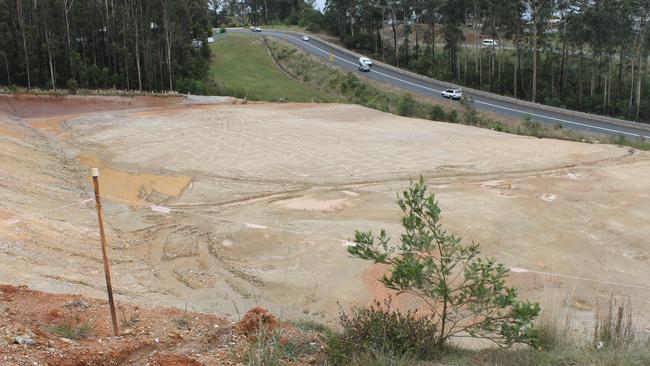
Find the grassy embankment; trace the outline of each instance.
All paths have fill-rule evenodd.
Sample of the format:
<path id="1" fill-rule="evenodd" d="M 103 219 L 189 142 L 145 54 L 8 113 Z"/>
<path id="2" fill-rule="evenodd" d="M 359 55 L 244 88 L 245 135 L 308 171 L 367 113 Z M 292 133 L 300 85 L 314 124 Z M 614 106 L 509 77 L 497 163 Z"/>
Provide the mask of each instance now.
<path id="1" fill-rule="evenodd" d="M 211 70 L 212 75 L 221 90 L 230 95 L 251 100 L 303 102 L 334 102 L 337 98 L 314 89 L 307 85 L 291 78 L 285 74 L 275 65 L 260 37 L 250 35 L 234 34 L 228 34 L 227 36 L 219 40 L 212 45 L 213 59 Z"/>

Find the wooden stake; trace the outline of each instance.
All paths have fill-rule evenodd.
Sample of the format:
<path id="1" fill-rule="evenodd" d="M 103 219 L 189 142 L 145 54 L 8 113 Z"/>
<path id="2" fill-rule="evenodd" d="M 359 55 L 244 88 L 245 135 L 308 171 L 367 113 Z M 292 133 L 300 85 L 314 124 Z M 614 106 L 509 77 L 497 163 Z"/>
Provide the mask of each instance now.
<path id="1" fill-rule="evenodd" d="M 98 220 L 102 249 L 104 269 L 108 295 L 112 321 L 114 334 L 115 336 L 119 336 L 119 332 L 115 308 L 113 297 L 111 273 L 108 255 L 108 247 L 104 229 L 102 209 L 100 198 L 99 185 L 98 179 L 99 175 L 99 168 L 92 168 L 91 173 L 92 171 L 93 185 L 94 189 Z"/>

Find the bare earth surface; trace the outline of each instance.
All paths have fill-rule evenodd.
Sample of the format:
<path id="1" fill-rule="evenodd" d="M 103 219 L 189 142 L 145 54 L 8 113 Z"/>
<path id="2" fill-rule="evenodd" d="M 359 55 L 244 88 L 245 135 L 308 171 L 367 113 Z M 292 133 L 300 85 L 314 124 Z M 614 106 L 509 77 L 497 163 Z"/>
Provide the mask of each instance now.
<path id="1" fill-rule="evenodd" d="M 346 255 L 346 241 L 358 229 L 387 229 L 397 242 L 400 212 L 394 203 L 396 192 L 422 173 L 440 201 L 447 228 L 469 241 L 481 242 L 484 252 L 511 267 L 582 277 L 610 283 L 579 280 L 530 272 L 512 274 L 511 278 L 525 297 L 541 302 L 545 310 L 589 321 L 596 300 L 613 294 L 631 296 L 636 307 L 650 306 L 650 225 L 650 154 L 626 148 L 523 137 L 458 125 L 403 118 L 352 105 L 268 104 L 239 105 L 230 99 L 188 101 L 181 98 L 72 98 L 0 96 L 0 283 L 24 284 L 38 290 L 104 297 L 104 275 L 88 173 L 91 166 L 99 166 L 116 293 L 120 300 L 219 313 L 232 319 L 254 305 L 266 306 L 281 317 L 314 319 L 325 323 L 334 319 L 339 305 L 367 304 L 372 297 L 388 295 L 374 280 L 383 270 Z M 637 284 L 635 289 L 609 283 Z"/>
<path id="2" fill-rule="evenodd" d="M 247 341 L 259 327 L 259 320 L 263 320 L 264 325 L 281 336 L 283 341 L 301 347 L 304 353 L 290 364 L 295 365 L 306 365 L 321 357 L 321 342 L 316 335 L 279 322 L 261 308 L 251 309 L 238 324 L 212 315 L 192 312 L 171 308 L 145 308 L 126 303 L 118 303 L 120 336 L 114 337 L 107 302 L 78 295 L 60 295 L 44 293 L 21 287 L 0 285 L 0 365 L 98 366 L 105 365 L 189 366 L 214 365 L 241 365 L 241 355 L 246 353 Z M 61 329 L 70 329 L 74 332 L 62 332 Z M 74 333 L 83 327 L 87 331 Z"/>

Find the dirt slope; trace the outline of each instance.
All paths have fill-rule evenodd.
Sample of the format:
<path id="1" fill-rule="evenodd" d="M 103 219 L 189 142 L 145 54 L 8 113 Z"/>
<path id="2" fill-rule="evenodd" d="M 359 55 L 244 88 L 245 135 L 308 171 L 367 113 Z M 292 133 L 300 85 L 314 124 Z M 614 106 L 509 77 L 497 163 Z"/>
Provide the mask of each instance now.
<path id="1" fill-rule="evenodd" d="M 422 173 L 438 197 L 449 230 L 483 245 L 484 252 L 509 266 L 531 270 L 511 276 L 524 296 L 581 320 L 589 321 L 596 299 L 613 294 L 630 295 L 638 306 L 650 305 L 650 251 L 647 218 L 650 213 L 650 156 L 646 153 L 609 145 L 593 145 L 516 136 L 471 127 L 403 118 L 351 105 L 271 104 L 235 105 L 231 103 L 194 105 L 169 99 L 125 102 L 124 108 L 89 100 L 59 108 L 60 99 L 29 99 L 0 96 L 0 109 L 13 115 L 0 118 L 0 262 L 0 283 L 26 284 L 35 289 L 103 297 L 103 277 L 88 175 L 89 166 L 100 166 L 116 293 L 121 300 L 215 312 L 234 319 L 241 310 L 260 304 L 285 317 L 333 320 L 340 302 L 344 307 L 367 303 L 372 297 L 387 295 L 374 281 L 383 269 L 349 258 L 344 241 L 357 229 L 387 229 L 395 238 L 399 233 L 399 213 L 394 203 L 396 192 Z M 537 273 L 551 272 L 596 280 L 586 281 Z M 611 283 L 637 284 L 637 289 Z M 171 209 L 167 214 L 151 205 Z"/>

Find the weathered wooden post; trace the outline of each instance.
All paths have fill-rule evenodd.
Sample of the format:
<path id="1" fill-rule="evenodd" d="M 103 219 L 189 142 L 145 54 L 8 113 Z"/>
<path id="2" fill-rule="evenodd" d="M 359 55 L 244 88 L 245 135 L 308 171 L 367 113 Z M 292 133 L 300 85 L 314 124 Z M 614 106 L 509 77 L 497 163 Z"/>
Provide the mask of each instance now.
<path id="1" fill-rule="evenodd" d="M 112 290 L 112 280 L 109 260 L 108 255 L 108 246 L 104 229 L 102 208 L 101 204 L 99 186 L 98 178 L 99 176 L 99 168 L 92 168 L 91 172 L 92 174 L 98 220 L 102 249 L 104 269 L 107 289 L 110 308 L 114 334 L 115 336 L 119 336 L 119 332 Z"/>

